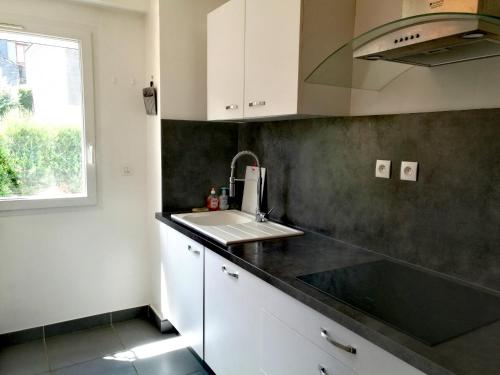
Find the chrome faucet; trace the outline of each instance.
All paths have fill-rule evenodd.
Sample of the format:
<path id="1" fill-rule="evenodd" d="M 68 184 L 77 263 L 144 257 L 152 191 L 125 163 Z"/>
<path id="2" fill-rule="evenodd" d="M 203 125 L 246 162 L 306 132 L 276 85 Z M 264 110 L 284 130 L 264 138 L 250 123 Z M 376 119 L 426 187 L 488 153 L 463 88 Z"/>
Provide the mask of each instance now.
<path id="1" fill-rule="evenodd" d="M 258 168 L 257 193 L 257 207 L 255 215 L 255 220 L 258 222 L 263 222 L 267 221 L 266 217 L 266 213 L 261 212 L 261 192 L 262 186 L 261 169 L 259 160 L 256 154 L 250 151 L 246 150 L 240 152 L 236 154 L 232 160 L 231 165 L 231 175 L 229 181 L 229 196 L 234 198 L 236 194 L 235 187 L 235 181 L 245 181 L 245 179 L 238 179 L 234 178 L 236 161 L 241 157 L 247 155 L 251 156 L 255 159 L 257 170 Z"/>

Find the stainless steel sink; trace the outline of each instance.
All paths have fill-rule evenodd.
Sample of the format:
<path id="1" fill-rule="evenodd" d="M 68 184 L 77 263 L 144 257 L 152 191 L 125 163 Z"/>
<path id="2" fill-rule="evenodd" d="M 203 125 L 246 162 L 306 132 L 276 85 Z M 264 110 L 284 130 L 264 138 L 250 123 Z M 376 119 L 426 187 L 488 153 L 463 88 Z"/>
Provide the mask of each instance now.
<path id="1" fill-rule="evenodd" d="M 203 234 L 208 236 L 225 245 L 253 241 L 302 235 L 301 231 L 278 224 L 270 221 L 260 222 L 255 222 L 255 216 L 236 210 L 229 210 L 227 211 L 222 211 L 195 213 L 177 214 L 172 215 L 172 219 L 185 225 Z"/>

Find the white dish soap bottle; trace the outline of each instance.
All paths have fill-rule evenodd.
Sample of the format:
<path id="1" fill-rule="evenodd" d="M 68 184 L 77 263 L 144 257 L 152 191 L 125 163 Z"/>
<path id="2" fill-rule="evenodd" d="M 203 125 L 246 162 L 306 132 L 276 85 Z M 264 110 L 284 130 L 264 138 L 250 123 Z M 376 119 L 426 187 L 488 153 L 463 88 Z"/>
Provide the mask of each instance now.
<path id="1" fill-rule="evenodd" d="M 228 190 L 230 190 L 226 187 L 222 187 L 221 190 L 221 194 L 219 198 L 219 209 L 222 210 L 228 210 L 229 208 L 229 201 Z"/>

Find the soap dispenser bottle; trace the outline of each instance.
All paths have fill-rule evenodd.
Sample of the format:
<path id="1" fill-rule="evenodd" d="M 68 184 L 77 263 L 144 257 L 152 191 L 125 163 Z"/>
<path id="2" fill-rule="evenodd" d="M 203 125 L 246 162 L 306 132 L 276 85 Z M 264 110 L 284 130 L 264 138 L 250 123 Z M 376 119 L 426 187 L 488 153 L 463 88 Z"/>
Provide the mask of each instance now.
<path id="1" fill-rule="evenodd" d="M 207 208 L 211 211 L 217 211 L 219 208 L 219 199 L 217 196 L 216 191 L 214 187 L 212 187 L 210 195 L 207 198 Z"/>
<path id="2" fill-rule="evenodd" d="M 221 190 L 221 194 L 219 198 L 219 206 L 220 210 L 228 210 L 229 208 L 229 203 L 228 188 L 226 187 L 222 187 Z"/>

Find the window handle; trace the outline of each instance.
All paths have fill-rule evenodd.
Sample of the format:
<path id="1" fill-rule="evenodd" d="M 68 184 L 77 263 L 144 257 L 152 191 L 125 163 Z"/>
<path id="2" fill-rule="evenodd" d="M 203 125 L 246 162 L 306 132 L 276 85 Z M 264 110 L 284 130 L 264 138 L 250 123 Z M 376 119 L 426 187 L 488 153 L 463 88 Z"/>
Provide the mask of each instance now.
<path id="1" fill-rule="evenodd" d="M 94 157 L 94 147 L 92 144 L 88 144 L 87 149 L 87 158 L 88 164 L 93 165 L 94 165 L 95 162 Z"/>

